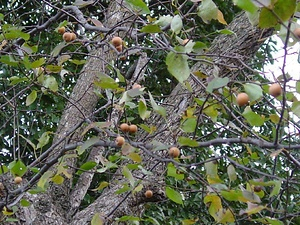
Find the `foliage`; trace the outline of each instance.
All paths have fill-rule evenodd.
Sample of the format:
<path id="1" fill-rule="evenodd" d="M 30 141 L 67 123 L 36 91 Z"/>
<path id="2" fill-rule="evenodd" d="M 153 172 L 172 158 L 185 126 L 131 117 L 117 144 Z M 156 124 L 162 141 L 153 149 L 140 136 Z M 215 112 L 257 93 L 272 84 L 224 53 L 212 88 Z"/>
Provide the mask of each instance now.
<path id="1" fill-rule="evenodd" d="M 112 27 L 106 13 L 116 4 L 103 1 L 21 2 L 17 0 L 0 6 L 0 73 L 1 169 L 0 190 L 2 213 L 2 221 L 10 222 L 18 220 L 23 207 L 31 206 L 30 198 L 17 198 L 26 192 L 29 196 L 46 192 L 56 185 L 60 187 L 71 181 L 72 185 L 70 192 L 81 186 L 84 191 L 77 210 L 84 210 L 100 199 L 109 188 L 118 187 L 109 198 L 125 196 L 122 201 L 129 201 L 129 196 L 135 196 L 137 205 L 143 205 L 144 212 L 115 216 L 113 220 L 136 224 L 245 224 L 250 222 L 257 224 L 296 224 L 299 219 L 299 145 L 299 105 L 300 81 L 288 74 L 286 67 L 290 46 L 294 45 L 299 39 L 293 32 L 297 27 L 295 15 L 299 7 L 295 0 L 260 1 L 252 0 L 224 0 L 157 1 L 125 0 L 121 12 L 124 18 Z M 256 35 L 257 27 L 279 34 L 284 43 L 284 62 L 280 65 L 281 77 L 271 77 L 264 69 L 266 64 L 276 62 L 272 55 L 275 50 L 273 38 L 263 37 L 253 41 L 251 35 Z M 225 42 L 239 36 L 242 28 L 235 24 L 234 18 L 241 16 L 244 11 L 253 27 L 253 34 L 245 34 L 248 49 L 239 49 L 240 45 Z M 90 215 L 91 224 L 101 224 L 120 206 L 118 202 L 113 210 Z M 92 85 L 97 101 L 88 114 L 86 102 L 82 102 Z M 58 28 L 63 26 L 78 36 L 74 41 L 66 42 L 58 32 Z M 276 98 L 269 95 L 268 88 L 274 82 L 280 83 L 284 93 Z M 247 106 L 239 107 L 236 103 L 236 94 L 246 92 L 251 100 Z M 123 122 L 138 125 L 138 133 L 121 131 L 118 126 Z M 123 39 L 121 52 L 111 44 L 111 37 L 120 35 Z M 175 145 L 180 148 L 180 156 L 175 158 L 168 155 L 168 148 Z M 20 176 L 25 178 L 20 186 L 14 185 L 6 176 Z M 63 121 L 64 115 L 72 109 L 80 112 L 78 117 Z M 84 74 L 96 74 L 92 83 L 86 84 L 81 79 Z M 114 141 L 120 134 L 127 141 L 120 148 Z M 74 93 L 75 87 L 87 85 L 85 93 Z M 152 189 L 154 194 L 149 200 L 143 194 L 146 189 Z M 86 174 L 91 174 L 89 183 L 81 183 Z M 94 65 L 100 63 L 104 66 L 102 71 Z M 134 82 L 143 85 L 133 89 Z M 224 40 L 217 47 L 215 40 Z M 118 185 L 113 182 L 116 176 L 119 181 Z M 260 46 L 258 51 L 253 52 L 256 46 Z M 236 53 L 231 47 L 241 50 Z"/>

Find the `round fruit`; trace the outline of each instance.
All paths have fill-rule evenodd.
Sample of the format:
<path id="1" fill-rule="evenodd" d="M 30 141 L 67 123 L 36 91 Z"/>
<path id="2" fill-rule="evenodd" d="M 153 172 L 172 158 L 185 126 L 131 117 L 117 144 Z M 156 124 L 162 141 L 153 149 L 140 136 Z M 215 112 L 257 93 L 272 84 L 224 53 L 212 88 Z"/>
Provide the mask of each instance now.
<path id="1" fill-rule="evenodd" d="M 122 44 L 122 38 L 118 37 L 113 37 L 112 39 L 112 43 L 115 47 L 123 45 Z"/>
<path id="2" fill-rule="evenodd" d="M 147 198 L 151 198 L 153 196 L 153 192 L 151 190 L 147 190 L 145 193 L 145 197 Z"/>
<path id="3" fill-rule="evenodd" d="M 129 126 L 129 132 L 132 133 L 136 133 L 138 129 L 139 128 L 135 125 L 133 124 Z"/>
<path id="4" fill-rule="evenodd" d="M 119 146 L 120 147 L 125 143 L 125 139 L 123 137 L 119 136 L 118 136 L 115 141 L 118 147 Z"/>
<path id="5" fill-rule="evenodd" d="M 254 186 L 254 192 L 259 192 L 263 189 L 262 188 L 261 186 Z"/>
<path id="6" fill-rule="evenodd" d="M 130 131 L 129 130 L 129 125 L 126 123 L 122 123 L 120 126 L 121 131 L 126 132 Z"/>
<path id="7" fill-rule="evenodd" d="M 300 27 L 296 28 L 293 32 L 296 37 L 300 38 Z"/>
<path id="8" fill-rule="evenodd" d="M 277 96 L 281 95 L 282 91 L 282 89 L 280 85 L 281 84 L 276 83 L 274 84 L 272 84 L 269 88 L 269 94 L 274 97 L 279 97 Z"/>
<path id="9" fill-rule="evenodd" d="M 177 158 L 180 154 L 180 150 L 176 147 L 171 147 L 169 150 L 169 155 L 174 158 Z"/>
<path id="10" fill-rule="evenodd" d="M 134 83 L 132 87 L 132 89 L 136 89 L 136 88 L 140 89 L 141 87 L 141 85 L 136 83 Z"/>
<path id="11" fill-rule="evenodd" d="M 243 106 L 247 104 L 249 101 L 249 96 L 245 93 L 239 93 L 237 96 L 236 101 L 239 106 Z"/>
<path id="12" fill-rule="evenodd" d="M 64 34 L 66 29 L 65 29 L 64 25 L 63 27 L 59 27 L 58 30 L 57 30 L 59 34 Z"/>
<path id="13" fill-rule="evenodd" d="M 22 178 L 18 176 L 16 176 L 14 180 L 15 184 L 20 184 L 22 182 Z"/>
<path id="14" fill-rule="evenodd" d="M 75 33 L 71 33 L 72 35 L 72 41 L 74 41 L 77 37 Z"/>
<path id="15" fill-rule="evenodd" d="M 68 42 L 72 41 L 74 37 L 73 34 L 74 33 L 66 32 L 63 34 L 63 39 L 67 42 Z"/>
<path id="16" fill-rule="evenodd" d="M 118 52 L 122 52 L 122 47 L 124 46 L 120 45 L 119 46 L 115 46 L 115 48 L 116 48 Z"/>

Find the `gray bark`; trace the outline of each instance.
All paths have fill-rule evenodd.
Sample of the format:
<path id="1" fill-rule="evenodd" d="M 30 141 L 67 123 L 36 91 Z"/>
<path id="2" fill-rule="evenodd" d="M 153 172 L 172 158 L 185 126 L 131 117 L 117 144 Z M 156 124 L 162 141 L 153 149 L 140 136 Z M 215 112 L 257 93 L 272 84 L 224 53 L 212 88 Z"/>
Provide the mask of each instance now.
<path id="1" fill-rule="evenodd" d="M 115 176 L 110 185 L 96 201 L 86 208 L 77 212 L 78 208 L 93 176 L 84 174 L 72 191 L 71 180 L 66 179 L 65 184 L 58 186 L 52 184 L 46 194 L 36 195 L 26 195 L 31 200 L 32 205 L 20 212 L 21 224 L 32 225 L 45 224 L 63 224 L 82 225 L 89 224 L 94 214 L 99 213 L 106 218 L 106 224 L 112 224 L 114 218 L 127 214 L 140 215 L 143 211 L 142 205 L 136 204 L 144 201 L 142 195 L 134 196 L 130 194 L 115 195 L 115 191 L 119 189 L 124 178 Z M 237 58 L 242 62 L 246 62 L 251 59 L 262 43 L 261 39 L 265 38 L 271 34 L 270 30 L 264 31 L 260 30 L 251 26 L 244 14 L 240 14 L 227 28 L 234 31 L 236 35 L 220 35 L 213 43 L 208 54 L 212 54 L 213 62 L 218 64 L 220 76 L 234 77 L 237 74 L 228 69 L 228 66 L 244 67 Z M 78 121 L 89 117 L 93 112 L 97 103 L 97 97 L 93 91 L 93 83 L 96 78 L 99 71 L 105 73 L 105 66 L 114 56 L 106 47 L 95 50 L 94 54 L 96 57 L 89 59 L 80 76 L 70 98 L 70 102 L 67 106 L 63 114 L 58 131 L 57 140 L 78 123 Z M 142 133 L 139 141 L 148 141 L 157 140 L 162 141 L 167 144 L 174 144 L 178 135 L 179 130 L 177 130 L 181 115 L 186 109 L 192 101 L 195 96 L 193 93 L 203 93 L 203 88 L 207 85 L 192 75 L 188 80 L 193 90 L 192 94 L 179 85 L 173 90 L 169 98 L 165 100 L 164 104 L 168 105 L 167 109 L 168 127 L 161 120 L 160 116 L 155 116 L 151 118 L 151 123 L 158 127 L 158 136 L 150 137 Z M 154 179 L 157 186 L 153 188 L 158 193 L 163 186 L 163 182 L 157 182 L 157 173 L 164 168 L 162 163 L 161 167 L 155 166 L 158 163 L 150 156 L 145 154 L 144 158 L 148 165 L 144 166 L 148 169 L 155 167 L 154 172 L 154 176 L 146 178 L 147 182 L 144 186 L 151 185 Z M 107 17 L 111 22 L 104 26 L 111 27 L 121 21 L 125 10 L 118 4 L 122 1 L 115 1 L 111 4 Z M 197 62 L 192 71 L 200 70 L 206 74 L 211 75 L 214 67 Z M 64 144 L 82 140 L 81 133 L 83 129 L 78 129 Z M 101 154 L 101 148 L 100 150 L 94 150 L 90 158 L 98 162 Z M 76 160 L 69 160 L 67 164 L 74 165 Z M 61 145 L 55 149 L 55 152 L 60 151 Z M 68 172 L 72 173 L 75 171 L 71 170 Z M 75 197 L 79 195 L 78 199 Z"/>

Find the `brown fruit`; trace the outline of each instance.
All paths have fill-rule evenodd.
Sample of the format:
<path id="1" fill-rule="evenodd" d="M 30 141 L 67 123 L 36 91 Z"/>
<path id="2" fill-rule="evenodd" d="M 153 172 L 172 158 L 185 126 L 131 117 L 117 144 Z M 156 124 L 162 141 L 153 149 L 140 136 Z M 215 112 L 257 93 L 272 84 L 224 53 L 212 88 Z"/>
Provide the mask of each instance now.
<path id="1" fill-rule="evenodd" d="M 16 184 L 20 184 L 22 182 L 22 178 L 18 176 L 16 176 L 14 180 L 15 185 Z"/>
<path id="2" fill-rule="evenodd" d="M 122 52 L 122 50 L 123 46 L 121 45 L 114 47 L 116 48 L 118 52 Z"/>
<path id="3" fill-rule="evenodd" d="M 282 91 L 282 89 L 280 85 L 281 84 L 276 83 L 274 84 L 272 84 L 269 88 L 269 94 L 274 97 L 279 97 L 277 96 L 281 95 Z"/>
<path id="4" fill-rule="evenodd" d="M 136 88 L 140 89 L 141 87 L 141 85 L 136 83 L 134 83 L 132 87 L 132 89 L 136 89 Z"/>
<path id="5" fill-rule="evenodd" d="M 72 41 L 74 41 L 77 37 L 75 33 L 71 33 L 72 35 Z"/>
<path id="6" fill-rule="evenodd" d="M 293 32 L 296 37 L 300 38 L 300 27 L 296 28 Z"/>
<path id="7" fill-rule="evenodd" d="M 115 47 L 123 45 L 122 44 L 122 38 L 118 37 L 113 37 L 112 39 L 112 43 Z"/>
<path id="8" fill-rule="evenodd" d="M 130 131 L 129 130 L 129 125 L 126 123 L 122 123 L 120 126 L 121 131 L 126 132 Z"/>
<path id="9" fill-rule="evenodd" d="M 123 137 L 119 136 L 118 136 L 115 141 L 118 147 L 119 146 L 120 147 L 125 143 L 125 139 Z"/>
<path id="10" fill-rule="evenodd" d="M 243 106 L 247 104 L 249 101 L 249 96 L 245 93 L 239 93 L 237 96 L 236 101 L 239 106 Z"/>
<path id="11" fill-rule="evenodd" d="M 176 147 L 171 147 L 169 150 L 169 155 L 174 158 L 177 158 L 180 154 L 180 150 Z"/>
<path id="12" fill-rule="evenodd" d="M 59 27 L 58 30 L 57 30 L 59 34 L 64 34 L 66 29 L 65 29 L 64 25 L 63 27 Z"/>
<path id="13" fill-rule="evenodd" d="M 254 186 L 254 192 L 259 192 L 263 189 L 262 188 L 261 186 Z"/>
<path id="14" fill-rule="evenodd" d="M 135 125 L 133 124 L 129 126 L 129 132 L 132 133 L 136 133 L 138 129 L 139 128 Z"/>
<path id="15" fill-rule="evenodd" d="M 74 37 L 73 33 L 67 32 L 66 31 L 63 35 L 63 41 L 64 39 L 67 43 L 68 42 L 72 41 Z"/>
<path id="16" fill-rule="evenodd" d="M 151 190 L 147 190 L 144 195 L 145 195 L 146 198 L 151 198 L 153 196 L 153 192 Z"/>

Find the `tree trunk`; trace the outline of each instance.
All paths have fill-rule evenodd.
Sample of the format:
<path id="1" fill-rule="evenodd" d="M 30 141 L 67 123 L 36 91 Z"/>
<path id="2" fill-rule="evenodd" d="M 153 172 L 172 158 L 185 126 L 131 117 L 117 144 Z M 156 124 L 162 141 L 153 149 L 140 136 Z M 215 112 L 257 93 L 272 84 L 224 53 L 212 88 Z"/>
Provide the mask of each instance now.
<path id="1" fill-rule="evenodd" d="M 112 224 L 113 219 L 126 214 L 139 215 L 143 212 L 143 205 L 138 203 L 145 202 L 142 195 L 134 196 L 130 194 L 124 194 L 118 195 L 114 192 L 121 187 L 123 178 L 116 176 L 110 183 L 110 187 L 105 190 L 102 195 L 86 208 L 79 211 L 79 206 L 88 188 L 93 176 L 89 175 L 83 174 L 79 180 L 77 186 L 72 187 L 72 179 L 65 179 L 64 185 L 51 185 L 46 194 L 32 195 L 27 195 L 32 204 L 29 208 L 24 208 L 20 213 L 21 224 L 29 225 L 60 224 L 84 225 L 89 224 L 94 214 L 97 213 L 106 218 L 106 224 Z M 226 76 L 230 78 L 236 76 L 237 72 L 230 69 L 229 67 L 243 68 L 244 64 L 240 62 L 246 62 L 250 60 L 263 42 L 264 38 L 271 34 L 271 30 L 260 30 L 251 26 L 244 14 L 240 14 L 235 19 L 227 28 L 236 33 L 233 35 L 220 35 L 213 43 L 208 53 L 218 67 L 220 77 Z M 98 97 L 94 94 L 93 84 L 99 72 L 106 73 L 106 63 L 111 61 L 115 56 L 106 46 L 95 50 L 93 55 L 97 56 L 89 59 L 80 76 L 70 98 L 70 101 L 64 112 L 58 129 L 56 141 L 63 137 L 72 128 L 81 120 L 89 118 L 92 114 L 96 106 Z M 168 128 L 165 123 L 161 123 L 161 117 L 157 115 L 153 116 L 150 121 L 157 129 L 158 136 L 150 137 L 142 133 L 139 141 L 146 142 L 157 140 L 169 144 L 175 144 L 179 133 L 178 126 L 182 114 L 192 101 L 196 94 L 204 93 L 205 83 L 192 75 L 188 80 L 193 90 L 193 94 L 189 92 L 179 84 L 175 88 L 163 104 L 168 105 L 167 110 Z M 107 16 L 110 22 L 104 25 L 108 27 L 113 27 L 121 21 L 125 10 L 121 6 L 122 1 L 112 1 Z M 154 176 L 147 177 L 148 183 L 143 186 L 145 187 L 154 183 L 159 186 L 156 191 L 163 189 L 163 179 L 161 185 L 157 180 L 157 172 L 162 168 L 157 167 L 158 161 L 145 153 L 144 157 L 147 164 L 144 167 L 149 170 L 154 167 Z M 82 140 L 82 129 L 77 129 L 64 143 L 55 148 L 54 153 L 59 152 L 64 145 Z M 208 75 L 212 75 L 213 71 L 215 67 L 200 63 L 196 63 L 192 70 L 195 71 L 199 70 Z M 102 149 L 98 150 L 94 149 L 89 159 L 99 162 Z M 73 159 L 67 161 L 69 165 L 75 165 L 76 161 Z M 74 200 L 78 194 L 80 197 Z M 73 173 L 73 169 L 68 172 Z"/>

